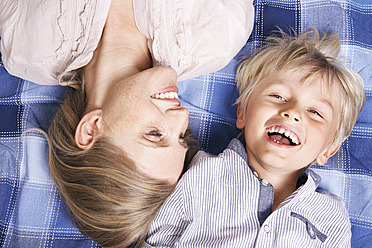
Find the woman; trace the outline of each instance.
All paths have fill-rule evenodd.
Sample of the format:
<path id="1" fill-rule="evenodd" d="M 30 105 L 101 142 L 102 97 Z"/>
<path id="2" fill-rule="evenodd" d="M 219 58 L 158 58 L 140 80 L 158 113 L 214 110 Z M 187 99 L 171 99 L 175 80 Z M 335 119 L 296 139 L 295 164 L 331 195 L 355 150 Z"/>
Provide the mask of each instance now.
<path id="1" fill-rule="evenodd" d="M 2 60 L 7 70 L 14 75 L 42 84 L 68 84 L 74 86 L 49 128 L 50 151 L 49 160 L 52 177 L 79 230 L 103 246 L 112 247 L 122 247 L 135 243 L 140 246 L 157 211 L 171 192 L 182 171 L 187 150 L 185 135 L 188 124 L 188 111 L 182 107 L 178 99 L 177 81 L 186 79 L 220 69 L 229 62 L 245 43 L 252 29 L 253 15 L 252 1 L 237 0 L 233 2 L 200 0 L 196 1 L 116 0 L 109 1 L 43 0 L 31 3 L 8 0 L 0 3 L 0 27 Z"/>

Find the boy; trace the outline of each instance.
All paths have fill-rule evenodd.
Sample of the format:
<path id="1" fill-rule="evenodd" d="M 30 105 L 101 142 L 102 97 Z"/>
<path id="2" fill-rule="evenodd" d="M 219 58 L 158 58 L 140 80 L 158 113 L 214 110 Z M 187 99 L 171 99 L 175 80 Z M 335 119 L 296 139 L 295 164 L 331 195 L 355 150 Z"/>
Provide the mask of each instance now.
<path id="1" fill-rule="evenodd" d="M 335 59 L 339 50 L 339 41 L 335 35 L 320 35 L 314 27 L 312 31 L 302 34 L 296 39 L 282 33 L 282 37 L 272 37 L 270 46 L 263 49 L 252 59 L 245 59 L 238 68 L 237 80 L 240 96 L 238 100 L 237 127 L 244 130 L 244 138 L 232 140 L 227 148 L 217 157 L 200 151 L 191 162 L 191 169 L 182 177 L 175 191 L 162 207 L 151 227 L 146 246 L 220 247 L 349 247 L 351 235 L 349 218 L 343 201 L 336 196 L 318 189 L 320 178 L 317 174 L 308 168 L 315 162 L 323 165 L 337 151 L 341 144 L 348 136 L 364 103 L 364 93 L 361 78 L 354 72 L 348 69 Z"/>

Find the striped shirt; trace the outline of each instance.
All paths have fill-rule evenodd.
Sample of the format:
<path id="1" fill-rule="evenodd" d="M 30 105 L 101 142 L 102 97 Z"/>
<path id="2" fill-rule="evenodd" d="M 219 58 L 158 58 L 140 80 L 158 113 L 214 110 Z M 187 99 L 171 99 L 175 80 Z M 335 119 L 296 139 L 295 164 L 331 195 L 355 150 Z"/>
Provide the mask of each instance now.
<path id="1" fill-rule="evenodd" d="M 180 180 L 174 192 L 167 200 L 156 217 L 151 227 L 144 247 L 291 247 L 350 247 L 351 231 L 349 218 L 344 203 L 339 197 L 317 189 L 321 179 L 315 172 L 308 170 L 304 183 L 275 210 L 271 212 L 274 194 L 273 187 L 264 179 L 258 178 L 254 170 L 247 162 L 247 157 L 243 144 L 235 138 L 220 155 L 215 156 L 199 151 L 192 161 L 192 166 Z"/>

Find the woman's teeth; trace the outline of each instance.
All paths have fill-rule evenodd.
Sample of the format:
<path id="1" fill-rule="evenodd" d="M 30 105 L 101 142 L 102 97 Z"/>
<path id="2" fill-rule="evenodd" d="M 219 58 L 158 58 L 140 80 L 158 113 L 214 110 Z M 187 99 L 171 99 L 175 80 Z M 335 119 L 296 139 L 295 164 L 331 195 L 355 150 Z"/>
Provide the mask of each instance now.
<path id="1" fill-rule="evenodd" d="M 151 95 L 152 98 L 161 99 L 178 99 L 178 95 L 177 92 L 165 92 L 167 93 L 163 93 L 155 94 Z"/>

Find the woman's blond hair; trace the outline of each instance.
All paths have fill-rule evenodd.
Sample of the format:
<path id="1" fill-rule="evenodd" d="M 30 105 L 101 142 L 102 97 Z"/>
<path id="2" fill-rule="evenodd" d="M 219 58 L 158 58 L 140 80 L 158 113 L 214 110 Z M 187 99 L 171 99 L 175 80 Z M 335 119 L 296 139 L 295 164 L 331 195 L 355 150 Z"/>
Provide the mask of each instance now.
<path id="1" fill-rule="evenodd" d="M 311 27 L 313 29 L 298 36 L 293 30 L 294 35 L 285 34 L 282 30 L 278 31 L 279 35 L 270 36 L 267 40 L 269 44 L 257 50 L 255 55 L 251 57 L 245 57 L 239 65 L 237 71 L 237 84 L 240 96 L 237 100 L 244 112 L 251 94 L 254 89 L 257 85 L 264 77 L 282 70 L 291 69 L 305 70 L 307 74 L 303 80 L 304 81 L 312 75 L 317 74 L 322 77 L 322 82 L 329 88 L 336 78 L 341 84 L 342 91 L 341 104 L 341 118 L 334 138 L 330 144 L 335 145 L 340 144 L 349 136 L 356 121 L 358 113 L 362 110 L 365 100 L 365 98 L 362 78 L 355 72 L 336 59 L 340 49 L 340 43 L 337 34 L 320 33 L 315 27 Z"/>
<path id="2" fill-rule="evenodd" d="M 63 104 L 57 113 L 48 131 L 50 151 L 49 156 L 49 169 L 56 186 L 73 220 L 80 231 L 85 235 L 90 237 L 100 245 L 104 247 L 126 247 L 130 245 L 139 246 L 144 240 L 148 230 L 156 214 L 165 200 L 174 191 L 174 186 L 162 181 L 150 178 L 138 171 L 134 162 L 126 155 L 124 151 L 116 146 L 107 138 L 103 137 L 98 139 L 90 149 L 84 150 L 80 149 L 75 143 L 74 137 L 77 126 L 84 113 L 85 107 L 85 97 L 82 91 L 77 86 L 76 89 L 70 89 Z"/>

